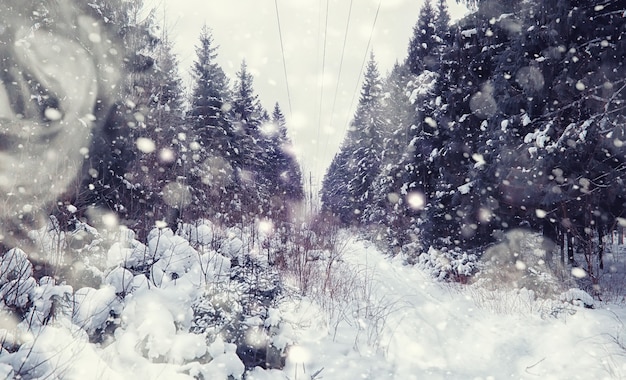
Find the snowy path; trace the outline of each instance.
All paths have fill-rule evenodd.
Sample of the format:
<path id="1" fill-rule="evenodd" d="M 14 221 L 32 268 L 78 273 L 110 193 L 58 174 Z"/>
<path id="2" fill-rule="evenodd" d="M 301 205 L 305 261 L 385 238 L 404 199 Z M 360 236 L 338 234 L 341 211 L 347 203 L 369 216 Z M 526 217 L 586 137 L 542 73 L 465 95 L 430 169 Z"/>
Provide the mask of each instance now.
<path id="1" fill-rule="evenodd" d="M 623 307 L 604 307 L 593 310 L 571 307 L 575 313 L 561 313 L 559 317 L 543 316 L 536 310 L 541 307 L 549 309 L 555 305 L 529 301 L 522 293 L 502 293 L 497 297 L 487 291 L 472 287 L 457 288 L 435 282 L 417 268 L 404 266 L 398 261 L 390 261 L 368 243 L 352 239 L 343 258 L 362 279 L 362 288 L 368 296 L 370 317 L 363 313 L 364 305 L 353 305 L 352 314 L 361 316 L 355 324 L 347 318 L 342 322 L 335 337 L 322 323 L 320 310 L 309 304 L 299 310 L 301 321 L 309 317 L 310 321 L 299 334 L 299 341 L 307 354 L 304 358 L 290 358 L 285 373 L 291 379 L 309 379 L 312 373 L 324 367 L 319 378 L 332 379 L 586 379 L 626 378 L 626 350 L 620 349 L 613 339 L 617 337 L 624 342 L 626 313 Z"/>

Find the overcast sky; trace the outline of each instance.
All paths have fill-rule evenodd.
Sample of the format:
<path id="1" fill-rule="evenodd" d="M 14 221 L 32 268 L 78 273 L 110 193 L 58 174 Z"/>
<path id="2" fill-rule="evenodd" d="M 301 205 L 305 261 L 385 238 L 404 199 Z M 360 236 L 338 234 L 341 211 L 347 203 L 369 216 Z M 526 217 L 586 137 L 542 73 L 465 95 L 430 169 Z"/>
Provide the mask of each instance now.
<path id="1" fill-rule="evenodd" d="M 353 0 L 347 35 L 346 31 L 351 0 L 328 0 L 328 19 L 326 13 L 327 0 L 277 0 L 284 47 L 291 103 L 290 110 L 282 59 L 275 0 L 146 0 L 147 5 L 153 4 L 160 9 L 159 18 L 165 17 L 165 22 L 179 58 L 184 78 L 189 78 L 190 67 L 196 57 L 194 48 L 198 41 L 200 30 L 205 23 L 212 29 L 215 42 L 219 45 L 218 61 L 232 81 L 244 58 L 255 79 L 255 89 L 265 107 L 271 112 L 275 102 L 279 103 L 288 120 L 288 128 L 307 178 L 311 171 L 314 183 L 320 183 L 324 172 L 338 149 L 358 101 L 360 71 L 374 22 L 380 0 Z M 382 75 L 386 74 L 395 62 L 405 60 L 408 43 L 422 4 L 422 0 L 382 0 L 371 44 Z M 460 15 L 465 11 L 452 0 L 448 4 L 453 15 Z M 344 40 L 346 44 L 340 76 L 339 71 Z"/>

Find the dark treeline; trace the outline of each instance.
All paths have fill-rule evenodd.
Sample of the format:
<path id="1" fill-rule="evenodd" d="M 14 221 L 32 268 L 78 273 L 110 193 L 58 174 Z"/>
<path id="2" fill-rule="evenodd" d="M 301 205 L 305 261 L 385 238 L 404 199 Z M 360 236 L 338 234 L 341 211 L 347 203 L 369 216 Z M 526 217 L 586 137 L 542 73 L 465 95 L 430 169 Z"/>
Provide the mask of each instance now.
<path id="1" fill-rule="evenodd" d="M 380 76 L 373 55 L 365 75 L 358 109 L 341 149 L 327 173 L 321 194 L 324 214 L 342 224 L 373 227 L 392 249 L 418 256 L 432 247 L 447 252 L 480 252 L 495 241 L 499 232 L 526 225 L 571 250 L 559 258 L 574 263 L 572 247 L 581 250 L 589 260 L 602 255 L 602 237 L 626 224 L 624 213 L 625 150 L 626 26 L 623 5 L 620 1 L 530 1 L 478 1 L 474 12 L 452 26 L 444 1 L 426 2 L 420 12 L 404 63 L 398 63 L 385 78 Z"/>
<path id="2" fill-rule="evenodd" d="M 91 217 L 91 223 L 99 223 L 90 210 L 111 210 L 120 217 L 121 223 L 135 230 L 142 236 L 160 221 L 175 229 L 177 224 L 204 218 L 229 225 L 252 222 L 257 218 L 268 218 L 278 222 L 289 221 L 303 197 L 301 171 L 292 151 L 285 118 L 278 103 L 269 113 L 260 103 L 253 87 L 253 79 L 244 62 L 232 82 L 216 62 L 217 48 L 208 26 L 201 29 L 196 49 L 197 55 L 192 68 L 193 84 L 188 95 L 183 88 L 178 63 L 167 34 L 156 26 L 154 12 L 146 14 L 142 1 L 100 5 L 98 10 L 121 38 L 128 54 L 124 62 L 124 82 L 119 91 L 119 101 L 103 133 L 95 137 L 90 161 L 82 185 L 71 191 L 59 208 L 58 216 L 69 220 L 82 215 Z M 77 207 L 79 212 L 67 213 L 67 203 Z"/>
<path id="3" fill-rule="evenodd" d="M 286 354 L 272 344 L 269 335 L 251 344 L 248 319 L 268 318 L 282 291 L 278 269 L 287 273 L 305 258 L 312 244 L 304 251 L 308 231 L 293 225 L 304 196 L 302 176 L 287 133 L 286 120 L 277 102 L 269 112 L 262 106 L 254 89 L 253 78 L 244 61 L 232 82 L 216 62 L 217 49 L 208 26 L 199 31 L 191 89 L 184 90 L 169 36 L 156 26 L 154 11 L 147 13 L 141 0 L 66 0 L 32 1 L 13 0 L 0 6 L 0 149 L 0 359 L 0 378 L 75 377 L 68 368 L 80 365 L 74 355 L 62 364 L 50 358 L 58 355 L 33 346 L 48 331 L 66 329 L 68 341 L 81 341 L 81 351 L 91 344 L 113 346 L 117 335 L 133 324 L 123 310 L 139 292 L 169 287 L 185 302 L 175 305 L 175 315 L 186 315 L 181 325 L 162 304 L 155 320 L 166 321 L 154 331 L 168 330 L 174 338 L 189 333 L 203 352 L 177 360 L 165 353 L 149 354 L 153 339 L 143 335 L 134 347 L 142 361 L 155 363 L 184 362 L 205 365 L 217 358 L 203 349 L 215 342 L 237 344 L 226 352 L 233 377 L 241 377 L 245 367 L 284 367 Z M 209 368 L 185 370 L 191 377 L 213 378 L 221 372 Z M 261 333 L 270 332 L 270 324 L 261 321 Z M 70 343 L 55 344 L 66 352 Z M 103 298 L 89 298 L 95 294 L 109 294 Z"/>

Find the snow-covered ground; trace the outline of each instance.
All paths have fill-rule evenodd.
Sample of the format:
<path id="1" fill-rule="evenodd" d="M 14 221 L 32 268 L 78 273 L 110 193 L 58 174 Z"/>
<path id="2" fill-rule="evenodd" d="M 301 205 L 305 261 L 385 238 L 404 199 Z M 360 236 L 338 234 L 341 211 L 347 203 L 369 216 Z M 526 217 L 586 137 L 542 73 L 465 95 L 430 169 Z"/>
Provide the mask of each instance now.
<path id="1" fill-rule="evenodd" d="M 284 291 L 263 308 L 249 301 L 252 293 L 261 295 L 272 289 L 267 261 L 270 252 L 259 248 L 263 235 L 252 244 L 247 232 L 240 229 L 220 229 L 207 221 L 194 226 L 188 225 L 177 234 L 167 230 L 153 230 L 145 246 L 128 231 L 100 257 L 106 269 L 92 273 L 103 280 L 101 286 L 76 289 L 45 277 L 36 282 L 23 252 L 13 251 L 3 257 L 0 285 L 3 302 L 30 308 L 23 321 L 11 320 L 10 315 L 0 311 L 0 380 L 22 372 L 26 378 L 101 379 L 171 379 L 178 378 L 279 380 L 338 379 L 626 379 L 626 308 L 622 297 L 612 297 L 617 303 L 594 301 L 581 290 L 566 291 L 560 300 L 536 298 L 534 291 L 505 287 L 491 291 L 481 284 L 463 285 L 438 282 L 417 267 L 404 265 L 401 258 L 389 259 L 371 243 L 347 234 L 338 239 L 336 251 L 316 251 L 300 264 L 312 270 L 301 272 L 300 282 L 283 273 Z M 237 333 L 223 334 L 228 328 L 244 332 L 244 342 L 260 341 L 261 350 L 270 338 L 274 347 L 287 350 L 284 370 L 256 368 L 246 373 L 236 345 Z M 618 262 L 623 255 L 617 250 L 606 258 Z M 242 266 L 246 255 L 255 266 Z M 306 280 L 308 289 L 299 286 Z"/>
<path id="2" fill-rule="evenodd" d="M 344 262 L 361 280 L 353 290 L 362 294 L 353 304 L 334 311 L 335 317 L 330 320 L 317 304 L 309 299 L 288 300 L 281 305 L 284 318 L 291 322 L 298 349 L 291 349 L 284 373 L 256 370 L 249 379 L 403 379 L 605 379 L 626 377 L 626 310 L 623 305 L 597 304 L 593 310 L 565 302 L 535 300 L 532 291 L 489 291 L 479 286 L 457 286 L 435 282 L 418 268 L 405 266 L 398 260 L 389 260 L 370 244 L 351 238 L 343 255 Z"/>

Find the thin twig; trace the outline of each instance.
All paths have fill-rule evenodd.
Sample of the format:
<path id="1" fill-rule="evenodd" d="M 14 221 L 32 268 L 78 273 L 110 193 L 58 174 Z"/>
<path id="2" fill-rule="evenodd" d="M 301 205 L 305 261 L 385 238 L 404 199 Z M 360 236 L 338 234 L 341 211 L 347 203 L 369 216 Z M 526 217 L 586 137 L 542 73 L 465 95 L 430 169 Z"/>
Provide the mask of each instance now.
<path id="1" fill-rule="evenodd" d="M 533 368 L 543 362 L 546 358 L 545 357 L 543 358 L 537 362 L 531 365 L 526 367 L 525 370 L 529 374 L 538 376 L 540 375 L 533 374 L 528 371 L 528 370 Z"/>

